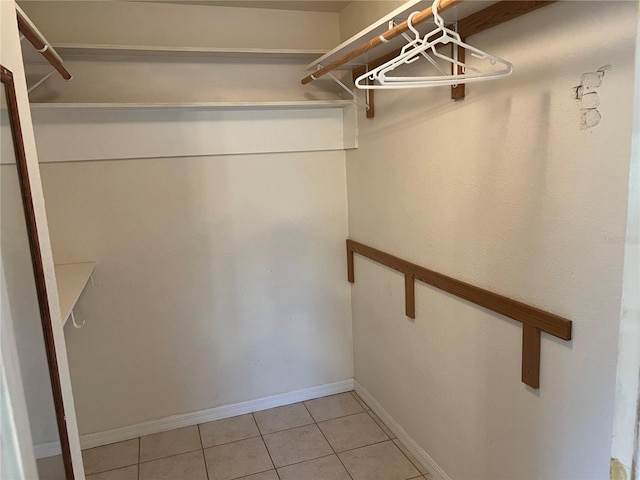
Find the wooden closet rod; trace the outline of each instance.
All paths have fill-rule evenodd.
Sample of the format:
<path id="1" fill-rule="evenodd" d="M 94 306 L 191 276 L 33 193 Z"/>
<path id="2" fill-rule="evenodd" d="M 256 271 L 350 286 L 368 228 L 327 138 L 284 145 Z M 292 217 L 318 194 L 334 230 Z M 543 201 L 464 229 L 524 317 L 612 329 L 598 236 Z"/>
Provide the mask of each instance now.
<path id="1" fill-rule="evenodd" d="M 539 388 L 540 348 L 540 332 L 543 331 L 564 340 L 572 340 L 572 324 L 570 320 L 498 294 L 461 281 L 407 261 L 355 241 L 347 239 L 347 250 L 348 282 L 355 283 L 354 266 L 354 253 L 364 256 L 404 274 L 405 278 L 405 303 L 406 315 L 411 318 L 415 318 L 415 280 L 419 280 L 439 289 L 475 304 L 523 323 L 522 381 L 533 388 Z"/>
<path id="2" fill-rule="evenodd" d="M 18 25 L 19 30 L 24 36 L 44 57 L 61 75 L 65 80 L 69 80 L 73 77 L 68 70 L 64 67 L 62 59 L 53 48 L 45 39 L 32 22 L 28 18 L 20 8 L 16 6 L 16 9 Z"/>
<path id="3" fill-rule="evenodd" d="M 363 44 L 342 57 L 330 63 L 322 68 L 302 79 L 301 83 L 306 84 L 322 76 L 338 67 L 386 42 L 408 30 L 408 22 L 404 21 L 391 29 Z M 412 25 L 418 25 L 433 17 L 432 7 L 430 6 L 414 16 L 412 20 Z M 462 2 L 462 0 L 441 0 L 437 10 L 441 12 L 457 4 Z"/>

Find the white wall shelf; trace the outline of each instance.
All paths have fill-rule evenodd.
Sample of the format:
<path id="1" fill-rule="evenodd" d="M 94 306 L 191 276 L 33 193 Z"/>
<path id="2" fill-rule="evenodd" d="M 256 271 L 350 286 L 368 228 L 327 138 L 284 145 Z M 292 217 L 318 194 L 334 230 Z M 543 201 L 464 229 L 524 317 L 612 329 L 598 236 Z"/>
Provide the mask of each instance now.
<path id="1" fill-rule="evenodd" d="M 31 103 L 31 107 L 37 109 L 129 109 L 133 110 L 164 109 L 191 109 L 214 110 L 247 110 L 310 109 L 343 108 L 353 105 L 353 100 L 298 100 L 294 101 L 282 101 L 260 102 L 243 101 L 237 102 L 190 102 L 168 103 Z"/>
<path id="2" fill-rule="evenodd" d="M 325 53 L 325 50 L 315 49 L 275 49 L 241 48 L 191 47 L 155 46 L 124 45 L 87 44 L 57 44 L 53 47 L 65 58 L 77 56 L 146 56 L 179 57 L 224 58 L 280 59 L 285 59 L 305 61 L 309 61 Z"/>
<path id="3" fill-rule="evenodd" d="M 79 298 L 90 278 L 96 266 L 96 262 L 82 262 L 78 263 L 60 264 L 55 265 L 55 271 L 63 326 L 66 324 Z"/>
<path id="4" fill-rule="evenodd" d="M 357 122 L 357 107 L 352 100 L 328 100 L 322 101 L 172 103 L 159 104 L 151 103 L 52 103 L 32 104 L 32 116 L 40 163 L 56 162 L 202 156 L 340 150 L 358 147 Z"/>

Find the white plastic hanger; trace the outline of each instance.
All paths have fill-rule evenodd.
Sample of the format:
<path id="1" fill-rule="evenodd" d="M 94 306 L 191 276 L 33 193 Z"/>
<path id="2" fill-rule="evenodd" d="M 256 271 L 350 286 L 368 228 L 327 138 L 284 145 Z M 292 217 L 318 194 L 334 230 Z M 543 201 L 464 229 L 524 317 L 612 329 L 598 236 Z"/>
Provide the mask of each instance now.
<path id="1" fill-rule="evenodd" d="M 487 53 L 462 41 L 458 33 L 446 27 L 444 21 L 438 13 L 438 6 L 441 0 L 434 0 L 432 7 L 433 16 L 436 28 L 421 38 L 419 33 L 412 24 L 411 19 L 417 12 L 412 13 L 407 20 L 408 28 L 414 33 L 415 38 L 402 48 L 400 54 L 396 57 L 357 78 L 355 82 L 356 87 L 362 89 L 416 88 L 468 83 L 496 79 L 510 75 L 512 71 L 512 64 L 506 60 Z M 393 76 L 389 74 L 399 67 L 412 63 L 421 58 L 425 58 L 438 69 L 440 75 L 422 76 Z M 485 61 L 483 65 L 489 68 L 472 67 L 458 60 L 458 46 L 468 51 L 471 57 Z M 436 59 L 440 59 L 453 65 L 461 68 L 463 73 L 450 74 L 439 65 Z M 437 51 L 438 46 L 453 45 L 453 58 Z M 504 68 L 495 69 L 496 64 Z M 458 68 L 453 69 L 458 72 Z"/>

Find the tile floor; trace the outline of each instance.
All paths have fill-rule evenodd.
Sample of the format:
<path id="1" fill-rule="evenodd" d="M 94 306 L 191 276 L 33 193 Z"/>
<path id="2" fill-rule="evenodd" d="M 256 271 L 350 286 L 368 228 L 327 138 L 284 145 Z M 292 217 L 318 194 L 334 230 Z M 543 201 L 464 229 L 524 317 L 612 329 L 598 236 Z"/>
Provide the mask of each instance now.
<path id="1" fill-rule="evenodd" d="M 353 391 L 295 404 L 147 436 L 83 451 L 84 466 L 87 480 L 369 480 L 387 480 L 430 479 L 429 475 L 410 455 L 379 419 Z"/>

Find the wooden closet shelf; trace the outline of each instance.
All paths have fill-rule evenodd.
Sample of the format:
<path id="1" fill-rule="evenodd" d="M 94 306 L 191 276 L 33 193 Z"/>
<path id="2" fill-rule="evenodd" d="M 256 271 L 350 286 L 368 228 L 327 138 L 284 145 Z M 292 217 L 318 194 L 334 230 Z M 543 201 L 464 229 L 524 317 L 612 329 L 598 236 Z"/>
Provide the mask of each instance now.
<path id="1" fill-rule="evenodd" d="M 439 289 L 475 304 L 523 323 L 522 381 L 533 388 L 539 388 L 540 352 L 540 333 L 543 331 L 567 341 L 572 339 L 572 322 L 562 317 L 461 281 L 407 261 L 360 243 L 347 239 L 347 261 L 349 282 L 354 283 L 355 279 L 354 266 L 354 253 L 358 254 L 405 274 L 405 301 L 406 315 L 411 318 L 415 318 L 415 280 L 419 280 Z"/>
<path id="2" fill-rule="evenodd" d="M 91 276 L 96 266 L 96 262 L 82 262 L 78 263 L 60 264 L 55 265 L 55 271 L 57 283 L 62 322 L 64 326 L 68 320 L 79 298 Z"/>

